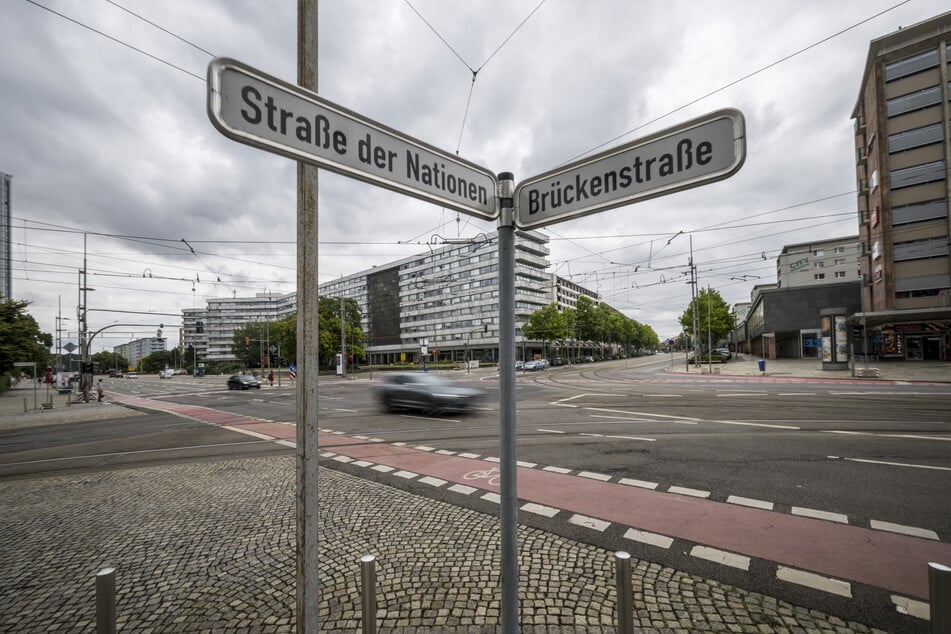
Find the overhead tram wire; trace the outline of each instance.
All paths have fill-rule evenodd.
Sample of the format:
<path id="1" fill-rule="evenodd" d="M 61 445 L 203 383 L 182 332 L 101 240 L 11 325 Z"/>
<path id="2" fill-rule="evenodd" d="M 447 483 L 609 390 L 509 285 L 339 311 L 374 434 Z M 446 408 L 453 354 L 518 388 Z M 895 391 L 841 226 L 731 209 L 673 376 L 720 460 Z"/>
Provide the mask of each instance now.
<path id="1" fill-rule="evenodd" d="M 672 110 L 643 123 L 569 159 L 562 162 L 559 166 L 581 158 L 621 139 L 635 132 L 660 121 L 674 114 L 774 67 L 831 40 L 904 5 L 912 0 L 903 0 L 896 4 L 856 23 L 785 56 L 683 104 Z"/>

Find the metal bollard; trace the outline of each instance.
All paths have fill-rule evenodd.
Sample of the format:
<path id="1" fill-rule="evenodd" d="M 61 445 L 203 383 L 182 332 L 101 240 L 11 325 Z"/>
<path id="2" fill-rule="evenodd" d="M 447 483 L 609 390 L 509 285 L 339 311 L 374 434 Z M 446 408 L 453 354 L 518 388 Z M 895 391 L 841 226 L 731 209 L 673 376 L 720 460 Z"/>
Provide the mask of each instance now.
<path id="1" fill-rule="evenodd" d="M 377 630 L 376 623 L 376 586 L 375 555 L 365 555 L 360 559 L 362 590 L 362 634 L 376 634 Z"/>
<path id="2" fill-rule="evenodd" d="M 930 561 L 928 568 L 931 631 L 933 634 L 946 634 L 951 631 L 951 567 Z"/>
<path id="3" fill-rule="evenodd" d="M 624 551 L 615 551 L 616 575 L 617 610 L 617 630 L 619 634 L 633 634 L 633 607 L 631 569 L 631 555 Z"/>
<path id="4" fill-rule="evenodd" d="M 104 568 L 96 574 L 96 612 L 97 634 L 115 634 L 116 630 L 115 574 L 115 568 Z"/>

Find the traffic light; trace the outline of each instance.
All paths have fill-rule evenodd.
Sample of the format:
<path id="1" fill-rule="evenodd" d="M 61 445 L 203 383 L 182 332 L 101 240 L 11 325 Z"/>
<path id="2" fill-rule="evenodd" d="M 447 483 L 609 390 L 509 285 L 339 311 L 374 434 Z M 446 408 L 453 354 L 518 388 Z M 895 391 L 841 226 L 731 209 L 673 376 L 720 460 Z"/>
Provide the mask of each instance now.
<path id="1" fill-rule="evenodd" d="M 86 361 L 82 363 L 82 370 L 83 374 L 94 374 L 94 363 L 90 361 Z"/>

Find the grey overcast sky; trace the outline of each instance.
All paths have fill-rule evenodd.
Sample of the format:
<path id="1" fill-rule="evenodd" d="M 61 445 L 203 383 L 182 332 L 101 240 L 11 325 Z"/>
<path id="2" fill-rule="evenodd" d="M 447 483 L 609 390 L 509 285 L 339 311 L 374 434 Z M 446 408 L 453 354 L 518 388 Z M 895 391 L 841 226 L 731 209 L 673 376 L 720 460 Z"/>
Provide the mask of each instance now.
<path id="1" fill-rule="evenodd" d="M 627 142 L 723 107 L 738 108 L 746 117 L 748 148 L 745 166 L 729 180 L 550 226 L 552 271 L 601 293 L 605 301 L 667 338 L 680 332 L 677 320 L 690 300 L 687 270 L 691 235 L 701 285 L 714 287 L 731 303 L 748 301 L 753 284 L 775 282 L 775 259 L 783 245 L 857 234 L 852 119 L 870 40 L 948 10 L 943 0 L 750 1 L 494 0 L 455 3 L 442 0 L 319 0 L 319 93 L 336 103 L 492 170 L 526 179 L 600 147 Z M 89 329 L 115 323 L 142 325 L 108 329 L 94 348 L 96 352 L 155 331 L 149 324 L 164 322 L 174 343 L 182 309 L 203 306 L 207 298 L 295 291 L 296 171 L 293 161 L 227 140 L 213 128 L 206 113 L 206 71 L 212 55 L 232 57 L 290 82 L 296 80 L 296 2 L 239 0 L 4 0 L 0 40 L 0 171 L 13 175 L 13 296 L 27 301 L 42 330 L 53 333 L 60 305 L 65 337 L 75 340 L 79 274 L 85 247 L 89 276 Z M 319 281 L 325 281 L 428 250 L 427 243 L 494 230 L 494 224 L 324 171 L 319 192 Z"/>

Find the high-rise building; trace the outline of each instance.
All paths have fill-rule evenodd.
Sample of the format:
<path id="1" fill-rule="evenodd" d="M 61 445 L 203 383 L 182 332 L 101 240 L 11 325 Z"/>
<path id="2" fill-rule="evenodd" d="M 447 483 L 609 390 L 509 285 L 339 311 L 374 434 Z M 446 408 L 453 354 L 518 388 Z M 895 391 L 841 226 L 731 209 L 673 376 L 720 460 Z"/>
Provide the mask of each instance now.
<path id="1" fill-rule="evenodd" d="M 949 254 L 951 180 L 948 176 L 951 154 L 951 11 L 871 41 L 858 98 L 853 112 L 858 193 L 859 239 L 862 245 L 861 268 L 863 274 L 862 313 L 850 319 L 854 326 L 866 326 L 871 353 L 909 359 L 951 359 L 951 258 Z"/>
<path id="2" fill-rule="evenodd" d="M 7 299 L 12 298 L 12 275 L 11 222 L 12 204 L 11 200 L 12 182 L 12 176 L 0 172 L 0 297 Z"/>

